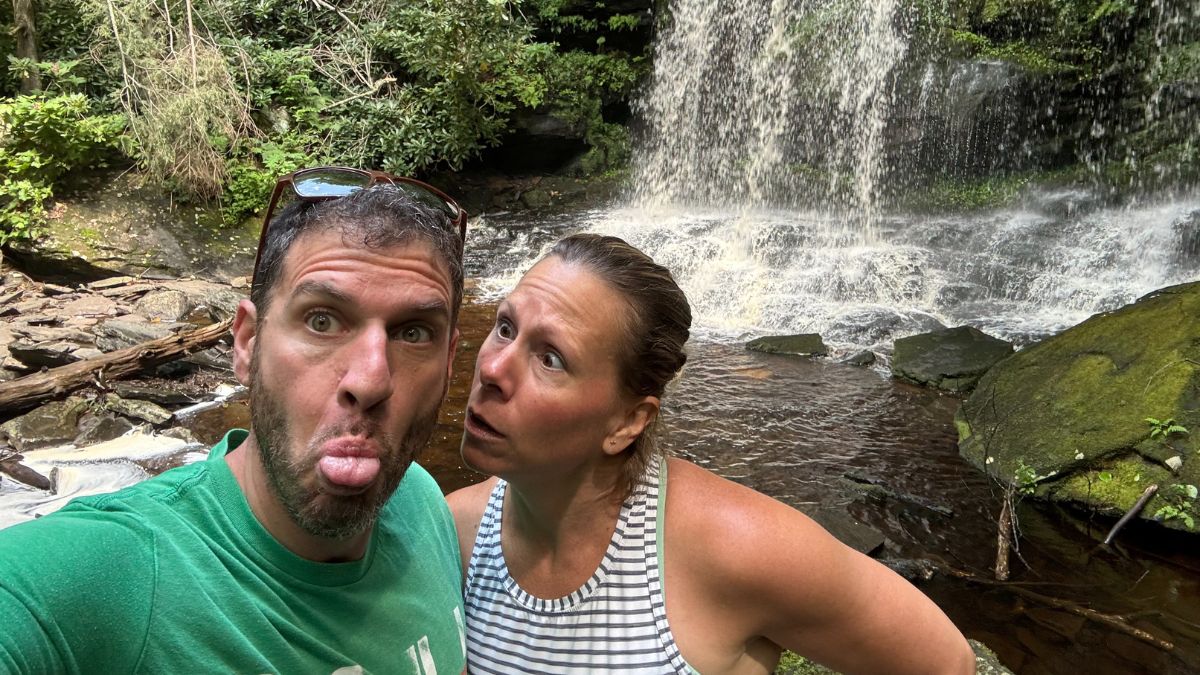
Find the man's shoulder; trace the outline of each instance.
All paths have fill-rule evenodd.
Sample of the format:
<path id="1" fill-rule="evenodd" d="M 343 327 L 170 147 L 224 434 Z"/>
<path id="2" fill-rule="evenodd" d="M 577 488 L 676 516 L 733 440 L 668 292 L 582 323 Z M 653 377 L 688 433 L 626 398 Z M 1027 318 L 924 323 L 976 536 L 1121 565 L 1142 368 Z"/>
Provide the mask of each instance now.
<path id="1" fill-rule="evenodd" d="M 148 479 L 114 492 L 77 498 L 57 513 L 71 513 L 76 510 L 87 510 L 97 512 L 119 512 L 133 510 L 142 510 L 151 506 L 169 506 L 183 497 L 209 477 L 209 461 L 199 461 L 171 469 Z"/>

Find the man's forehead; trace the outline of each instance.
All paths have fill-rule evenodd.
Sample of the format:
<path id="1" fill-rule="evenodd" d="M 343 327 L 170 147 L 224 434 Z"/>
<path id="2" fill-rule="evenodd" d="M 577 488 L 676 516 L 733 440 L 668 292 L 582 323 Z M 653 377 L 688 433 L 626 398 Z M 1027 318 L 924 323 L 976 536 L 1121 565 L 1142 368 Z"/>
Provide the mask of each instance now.
<path id="1" fill-rule="evenodd" d="M 282 260 L 280 280 L 273 291 L 283 297 L 294 295 L 301 287 L 310 292 L 318 288 L 310 284 L 313 274 L 325 271 L 332 273 L 357 273 L 406 274 L 416 285 L 437 285 L 449 298 L 453 293 L 450 265 L 432 241 L 417 235 L 379 246 L 370 246 L 352 232 L 348 234 L 341 228 L 328 228 L 322 230 L 305 232 L 297 238 Z M 322 288 L 331 289 L 332 285 L 322 284 Z"/>

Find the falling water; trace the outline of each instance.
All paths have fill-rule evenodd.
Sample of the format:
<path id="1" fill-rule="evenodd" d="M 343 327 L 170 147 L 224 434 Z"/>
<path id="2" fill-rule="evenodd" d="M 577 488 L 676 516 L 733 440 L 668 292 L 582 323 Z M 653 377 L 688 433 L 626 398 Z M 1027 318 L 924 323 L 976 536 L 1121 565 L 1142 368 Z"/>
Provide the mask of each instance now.
<path id="1" fill-rule="evenodd" d="M 680 0 L 671 6 L 671 24 L 658 39 L 652 85 L 639 107 L 647 126 L 645 142 L 637 162 L 634 201 L 643 206 L 681 205 L 752 210 L 765 207 L 808 208 L 823 212 L 860 239 L 877 214 L 884 165 L 883 134 L 892 103 L 894 73 L 908 46 L 899 29 L 898 0 L 831 1 L 827 0 L 741 0 L 719 3 L 708 0 Z"/>

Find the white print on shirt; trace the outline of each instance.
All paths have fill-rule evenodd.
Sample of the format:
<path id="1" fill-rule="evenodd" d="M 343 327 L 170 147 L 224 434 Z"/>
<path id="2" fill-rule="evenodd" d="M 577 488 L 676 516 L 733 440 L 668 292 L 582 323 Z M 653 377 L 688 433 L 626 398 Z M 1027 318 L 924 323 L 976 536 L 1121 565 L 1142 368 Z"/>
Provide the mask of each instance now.
<path id="1" fill-rule="evenodd" d="M 415 645 L 409 647 L 406 651 L 412 671 L 424 675 L 437 675 L 436 664 L 432 653 L 428 636 L 422 636 Z M 458 630 L 463 658 L 466 658 L 466 645 L 465 626 L 460 608 L 456 606 L 453 610 L 453 617 Z M 333 675 L 363 675 L 364 671 L 360 665 L 340 667 L 331 674 Z"/>

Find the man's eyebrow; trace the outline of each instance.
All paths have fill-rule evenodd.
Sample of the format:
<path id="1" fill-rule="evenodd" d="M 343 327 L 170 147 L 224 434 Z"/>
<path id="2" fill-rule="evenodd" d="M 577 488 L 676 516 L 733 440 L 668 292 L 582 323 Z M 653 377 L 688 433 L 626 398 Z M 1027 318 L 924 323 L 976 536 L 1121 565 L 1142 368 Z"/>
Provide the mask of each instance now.
<path id="1" fill-rule="evenodd" d="M 324 281 L 308 280 L 297 285 L 291 294 L 293 298 L 303 295 L 311 295 L 325 297 L 341 303 L 349 303 L 353 299 L 347 294 L 329 282 Z"/>
<path id="2" fill-rule="evenodd" d="M 348 305 L 354 303 L 354 298 L 336 286 L 326 281 L 308 280 L 297 285 L 292 293 L 292 298 L 307 295 L 327 299 L 336 303 Z M 408 308 L 409 313 L 420 315 L 441 314 L 449 315 L 449 304 L 441 298 L 427 301 Z"/>

